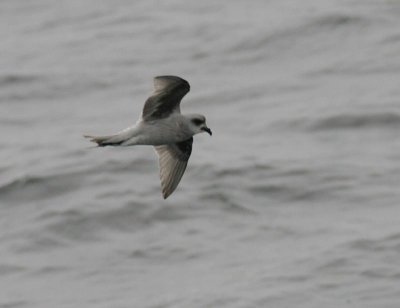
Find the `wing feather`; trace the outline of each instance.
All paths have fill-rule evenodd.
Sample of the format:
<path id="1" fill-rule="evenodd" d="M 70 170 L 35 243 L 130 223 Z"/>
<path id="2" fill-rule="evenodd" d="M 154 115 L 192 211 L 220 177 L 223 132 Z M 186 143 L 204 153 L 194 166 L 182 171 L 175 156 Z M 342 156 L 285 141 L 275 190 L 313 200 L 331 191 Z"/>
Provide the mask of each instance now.
<path id="1" fill-rule="evenodd" d="M 146 101 L 143 109 L 142 116 L 143 120 L 148 121 L 168 117 L 171 113 L 176 112 L 180 112 L 180 103 L 183 97 L 189 92 L 190 88 L 189 83 L 185 80 L 179 77 L 175 76 L 158 76 L 154 78 L 154 86 L 155 90 L 153 94 Z"/>
<path id="2" fill-rule="evenodd" d="M 155 146 L 155 149 L 159 156 L 159 160 L 160 176 L 162 192 L 164 199 L 165 199 L 175 190 L 179 183 L 186 169 L 189 158 L 191 154 L 193 138 L 187 140 L 179 143 L 159 146 Z"/>

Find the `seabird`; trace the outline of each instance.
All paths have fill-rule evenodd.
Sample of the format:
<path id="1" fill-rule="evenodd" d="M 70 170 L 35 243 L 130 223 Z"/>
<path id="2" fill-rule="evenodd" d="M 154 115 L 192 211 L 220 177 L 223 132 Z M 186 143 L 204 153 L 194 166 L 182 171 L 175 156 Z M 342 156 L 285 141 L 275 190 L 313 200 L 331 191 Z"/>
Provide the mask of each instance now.
<path id="1" fill-rule="evenodd" d="M 180 103 L 182 99 L 190 90 L 190 84 L 185 80 L 176 76 L 158 76 L 154 78 L 154 93 L 146 100 L 141 116 L 135 125 L 131 126 L 113 135 L 105 136 L 95 136 L 85 135 L 84 137 L 89 138 L 100 146 L 120 146 L 143 145 L 153 145 L 159 157 L 159 164 L 162 193 L 165 200 L 176 189 L 185 171 L 190 156 L 192 151 L 193 137 L 195 134 L 206 132 L 211 136 L 213 132 L 207 127 L 205 116 L 198 114 L 188 114 L 184 115 L 180 113 Z"/>

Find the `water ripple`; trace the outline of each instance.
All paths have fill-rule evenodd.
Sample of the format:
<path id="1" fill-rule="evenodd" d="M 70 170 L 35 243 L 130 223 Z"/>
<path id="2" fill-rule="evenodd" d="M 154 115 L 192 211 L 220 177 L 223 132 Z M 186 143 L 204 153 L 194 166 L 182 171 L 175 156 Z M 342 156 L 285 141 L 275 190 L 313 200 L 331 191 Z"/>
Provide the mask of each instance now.
<path id="1" fill-rule="evenodd" d="M 400 115 L 395 113 L 377 113 L 373 114 L 343 114 L 331 116 L 318 120 L 311 124 L 310 129 L 314 131 L 326 130 L 349 129 L 377 128 L 396 128 L 400 126 Z"/>

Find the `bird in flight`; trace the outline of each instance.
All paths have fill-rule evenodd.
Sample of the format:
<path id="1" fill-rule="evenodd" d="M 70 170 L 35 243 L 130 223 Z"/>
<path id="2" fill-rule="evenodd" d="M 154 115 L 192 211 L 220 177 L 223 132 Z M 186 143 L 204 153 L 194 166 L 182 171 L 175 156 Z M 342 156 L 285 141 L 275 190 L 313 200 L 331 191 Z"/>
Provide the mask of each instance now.
<path id="1" fill-rule="evenodd" d="M 159 76 L 154 78 L 154 93 L 146 100 L 141 116 L 136 124 L 121 131 L 113 135 L 103 136 L 96 136 L 84 135 L 99 146 L 120 146 L 143 145 L 153 145 L 159 157 L 159 164 L 162 193 L 165 200 L 176 189 L 185 171 L 190 156 L 192 151 L 193 137 L 195 134 L 206 132 L 211 136 L 213 132 L 207 127 L 205 116 L 198 114 L 187 114 L 185 115 L 180 113 L 180 103 L 182 99 L 190 90 L 190 84 L 185 80 L 176 76 Z"/>

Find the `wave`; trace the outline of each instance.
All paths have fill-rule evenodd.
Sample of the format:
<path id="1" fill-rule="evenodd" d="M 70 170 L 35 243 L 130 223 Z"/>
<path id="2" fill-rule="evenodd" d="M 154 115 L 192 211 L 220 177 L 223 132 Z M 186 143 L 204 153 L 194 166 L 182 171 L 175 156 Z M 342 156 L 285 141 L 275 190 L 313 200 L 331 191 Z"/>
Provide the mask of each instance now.
<path id="1" fill-rule="evenodd" d="M 8 274 L 11 274 L 23 272 L 27 270 L 27 268 L 22 266 L 10 264 L 0 264 L 0 273 L 3 277 L 4 276 Z"/>
<path id="2" fill-rule="evenodd" d="M 8 201 L 8 202 L 17 203 L 26 201 L 39 200 L 56 197 L 75 190 L 79 188 L 79 179 L 81 175 L 78 173 L 76 174 L 71 174 L 67 176 L 63 174 L 44 176 L 23 176 L 1 186 L 0 187 L 0 199 Z"/>
<path id="3" fill-rule="evenodd" d="M 178 220 L 183 220 L 187 218 L 186 211 L 186 207 L 164 205 L 162 206 L 151 204 L 145 200 L 139 201 L 130 201 L 118 206 L 121 202 L 117 200 L 110 203 L 107 209 L 91 211 L 83 210 L 91 205 L 81 206 L 82 209 L 58 210 L 48 210 L 38 218 L 42 227 L 40 234 L 50 234 L 60 242 L 64 239 L 83 242 L 101 240 L 103 237 L 103 232 L 108 233 L 109 231 L 126 232 L 133 232 L 145 229 L 155 223 L 161 222 L 168 223 L 173 223 Z"/>
<path id="4" fill-rule="evenodd" d="M 121 175 L 135 171 L 142 172 L 150 166 L 154 166 L 154 161 L 150 159 L 143 159 L 139 158 L 131 161 L 123 162 L 110 160 L 86 167 L 68 171 L 72 166 L 67 165 L 56 171 L 54 169 L 52 174 L 42 175 L 27 175 L 16 177 L 6 182 L 0 183 L 0 199 L 15 203 L 36 200 L 41 200 L 58 197 L 79 190 L 81 186 L 88 177 L 96 177 L 99 173 L 116 174 Z M 65 154 L 69 156 L 78 154 L 74 152 Z"/>
<path id="5" fill-rule="evenodd" d="M 8 74 L 0 76 L 0 87 L 7 86 L 13 86 L 24 85 L 36 82 L 42 80 L 42 77 L 36 75 L 20 74 Z"/>
<path id="6" fill-rule="evenodd" d="M 107 89 L 112 85 L 112 81 L 100 79 L 96 76 L 89 76 L 85 75 L 75 76 L 61 75 L 63 74 L 49 75 L 7 74 L 0 77 L 0 88 L 5 88 L 0 95 L 1 102 L 29 101 L 34 100 L 62 99 L 68 97 L 87 94 L 95 90 L 97 91 Z"/>
<path id="7" fill-rule="evenodd" d="M 222 209 L 231 213 L 236 213 L 242 215 L 252 215 L 257 213 L 253 209 L 249 208 L 244 204 L 237 201 L 234 195 L 225 192 L 225 189 L 220 189 L 217 187 L 213 187 L 212 191 L 205 191 L 201 196 L 201 202 L 209 203 L 213 204 L 213 208 L 218 203 Z"/>
<path id="8" fill-rule="evenodd" d="M 330 14 L 320 17 L 316 18 L 311 22 L 307 26 L 311 28 L 316 28 L 320 29 L 321 27 L 330 28 L 335 27 L 333 28 L 344 26 L 361 25 L 365 25 L 365 24 L 370 21 L 364 17 L 359 15 L 349 14 L 341 14 L 337 13 L 339 14 Z"/>
<path id="9" fill-rule="evenodd" d="M 207 204 L 217 205 L 221 209 L 233 212 L 248 213 L 253 214 L 269 200 L 274 203 L 310 202 L 330 200 L 336 198 L 345 198 L 353 190 L 356 179 L 354 175 L 343 170 L 333 169 L 326 167 L 291 165 L 273 165 L 266 163 L 255 163 L 225 168 L 219 168 L 215 166 L 204 166 L 199 170 L 194 170 L 196 180 L 201 183 L 196 186 L 201 188 L 201 195 L 199 192 L 199 199 Z M 250 204 L 245 200 L 251 200 Z"/>
<path id="10" fill-rule="evenodd" d="M 396 127 L 400 126 L 400 115 L 393 113 L 379 113 L 375 114 L 343 114 L 331 116 L 321 119 L 316 121 L 310 125 L 310 129 L 314 131 L 326 130 L 349 129 L 374 128 L 387 128 Z"/>
<path id="11" fill-rule="evenodd" d="M 400 233 L 394 233 L 387 236 L 380 238 L 375 239 L 367 238 L 358 239 L 351 242 L 347 245 L 350 248 L 358 251 L 367 252 L 377 252 L 392 251 L 397 253 L 400 252 Z"/>
<path id="12" fill-rule="evenodd" d="M 301 24 L 296 24 L 290 27 L 272 32 L 266 32 L 262 33 L 258 32 L 256 36 L 248 36 L 242 39 L 236 44 L 229 48 L 229 52 L 246 52 L 246 56 L 251 51 L 255 51 L 260 50 L 264 53 L 260 56 L 264 57 L 274 50 L 280 52 L 293 50 L 293 46 L 305 44 L 308 46 L 311 39 L 315 43 L 315 36 L 323 36 L 323 39 L 318 39 L 320 45 L 325 41 L 336 40 L 338 39 L 332 35 L 336 31 L 349 31 L 354 27 L 358 29 L 362 27 L 364 28 L 372 22 L 366 18 L 360 15 L 340 14 L 330 14 L 323 16 L 314 18 Z M 256 55 L 255 60 L 259 59 Z M 330 35 L 326 35 L 328 31 Z M 309 52 L 309 48 L 307 48 L 307 52 Z"/>
<path id="13" fill-rule="evenodd" d="M 305 117 L 301 117 L 285 120 L 280 120 L 271 124 L 271 127 L 281 130 L 298 131 L 308 131 L 315 132 L 335 130 L 348 130 L 371 129 L 389 129 L 398 128 L 400 125 L 400 114 L 393 112 L 382 112 L 378 113 L 363 113 L 357 114 L 353 113 L 344 113 L 325 116 L 320 116 L 315 118 Z"/>

